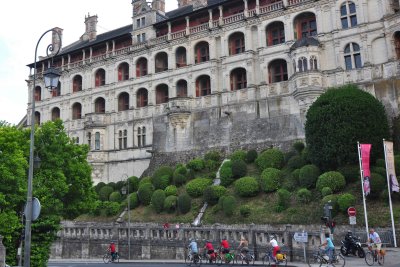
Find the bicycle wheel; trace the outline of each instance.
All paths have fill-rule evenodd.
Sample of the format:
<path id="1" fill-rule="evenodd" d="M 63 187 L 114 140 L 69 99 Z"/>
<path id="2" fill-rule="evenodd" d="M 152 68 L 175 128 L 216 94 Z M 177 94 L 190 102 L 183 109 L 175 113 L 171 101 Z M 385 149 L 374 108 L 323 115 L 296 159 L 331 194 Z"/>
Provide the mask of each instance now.
<path id="1" fill-rule="evenodd" d="M 345 265 L 345 259 L 343 255 L 341 254 L 336 255 L 334 256 L 335 258 L 334 262 L 332 264 L 333 266 L 337 266 L 344 267 Z"/>
<path id="2" fill-rule="evenodd" d="M 185 263 L 187 266 L 191 266 L 192 262 L 192 260 L 191 255 L 187 255 L 185 259 Z"/>
<path id="3" fill-rule="evenodd" d="M 111 262 L 111 255 L 107 253 L 107 255 L 106 253 L 103 257 L 103 262 L 107 264 L 107 263 Z"/>
<path id="4" fill-rule="evenodd" d="M 215 261 L 218 266 L 222 265 L 223 260 L 221 256 L 222 255 L 217 255 L 216 259 L 215 260 Z"/>
<path id="5" fill-rule="evenodd" d="M 235 262 L 238 264 L 241 262 L 242 266 L 245 262 L 244 259 L 241 255 L 236 255 L 234 261 Z"/>
<path id="6" fill-rule="evenodd" d="M 252 253 L 251 255 L 248 255 L 248 263 L 246 264 L 250 265 L 248 264 L 255 265 L 255 257 Z"/>
<path id="7" fill-rule="evenodd" d="M 308 256 L 307 262 L 309 267 L 314 267 L 319 266 L 321 261 L 318 257 L 319 256 L 313 255 L 309 257 Z"/>
<path id="8" fill-rule="evenodd" d="M 378 257 L 377 258 L 379 266 L 380 265 L 384 265 L 384 255 L 383 255 L 379 253 Z"/>
<path id="9" fill-rule="evenodd" d="M 198 254 L 196 254 L 193 258 L 193 262 L 195 266 L 200 266 L 201 264 L 201 260 L 202 262 L 201 256 Z"/>
<path id="10" fill-rule="evenodd" d="M 365 256 L 365 261 L 367 265 L 372 266 L 374 262 L 374 256 L 372 252 L 368 251 Z"/>

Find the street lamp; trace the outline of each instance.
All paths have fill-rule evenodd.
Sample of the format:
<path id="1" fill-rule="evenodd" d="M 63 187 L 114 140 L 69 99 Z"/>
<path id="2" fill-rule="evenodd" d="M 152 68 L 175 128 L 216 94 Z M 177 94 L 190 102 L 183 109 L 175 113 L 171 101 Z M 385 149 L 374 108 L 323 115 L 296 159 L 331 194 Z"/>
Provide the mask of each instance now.
<path id="1" fill-rule="evenodd" d="M 57 33 L 60 43 L 58 50 L 51 56 L 53 57 L 57 55 L 60 50 L 61 46 L 61 37 L 59 33 L 54 29 L 50 29 L 43 33 L 39 39 L 36 45 L 35 52 L 34 64 L 33 85 L 31 97 L 32 97 L 31 102 L 32 109 L 31 110 L 31 121 L 30 144 L 29 164 L 28 179 L 27 198 L 25 219 L 26 217 L 25 228 L 25 236 L 24 263 L 24 267 L 30 267 L 31 241 L 31 233 L 32 211 L 32 184 L 33 180 L 34 158 L 34 143 L 35 121 L 35 89 L 36 85 L 37 63 L 37 52 L 39 44 L 41 40 L 47 33 L 51 31 Z M 45 87 L 51 91 L 57 87 L 60 73 L 51 68 L 49 68 L 44 74 Z M 49 52 L 53 52 L 54 47 L 51 43 L 47 48 L 46 53 L 49 58 Z"/>
<path id="2" fill-rule="evenodd" d="M 128 258 L 130 261 L 130 203 L 129 182 L 129 178 L 125 173 L 124 176 L 126 178 L 127 182 L 127 186 L 122 188 L 121 191 L 123 195 L 127 194 L 127 203 L 128 221 Z"/>

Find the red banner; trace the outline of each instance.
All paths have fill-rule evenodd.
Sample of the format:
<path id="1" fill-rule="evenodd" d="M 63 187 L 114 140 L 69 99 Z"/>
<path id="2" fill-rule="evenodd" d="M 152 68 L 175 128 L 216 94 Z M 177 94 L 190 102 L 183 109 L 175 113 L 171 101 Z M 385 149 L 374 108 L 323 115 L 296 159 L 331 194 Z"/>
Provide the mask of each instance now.
<path id="1" fill-rule="evenodd" d="M 361 156 L 361 162 L 363 174 L 363 184 L 364 194 L 367 196 L 370 192 L 370 156 L 371 144 L 360 144 Z"/>

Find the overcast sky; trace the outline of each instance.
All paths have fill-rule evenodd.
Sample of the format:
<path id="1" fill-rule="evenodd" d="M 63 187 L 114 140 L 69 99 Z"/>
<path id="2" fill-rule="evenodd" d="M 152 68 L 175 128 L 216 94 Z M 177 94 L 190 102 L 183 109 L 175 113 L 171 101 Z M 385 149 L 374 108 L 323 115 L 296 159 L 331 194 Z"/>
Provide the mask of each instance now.
<path id="1" fill-rule="evenodd" d="M 113 1 L 97 0 L 71 0 L 67 1 L 51 0 L 39 0 L 35 1 L 21 0 L 19 1 L 7 1 L 7 7 L 3 6 L 0 12 L 0 119 L 16 125 L 26 114 L 28 95 L 27 85 L 25 81 L 29 75 L 29 69 L 26 65 L 34 62 L 36 44 L 43 33 L 54 27 L 59 27 L 63 29 L 63 47 L 78 40 L 85 30 L 84 19 L 89 14 L 98 16 L 97 35 L 132 23 L 132 9 L 131 0 L 117 0 Z M 38 56 L 46 56 L 46 48 L 51 42 L 51 31 L 41 39 L 38 49 Z M 177 9 L 177 0 L 166 0 L 166 11 Z"/>

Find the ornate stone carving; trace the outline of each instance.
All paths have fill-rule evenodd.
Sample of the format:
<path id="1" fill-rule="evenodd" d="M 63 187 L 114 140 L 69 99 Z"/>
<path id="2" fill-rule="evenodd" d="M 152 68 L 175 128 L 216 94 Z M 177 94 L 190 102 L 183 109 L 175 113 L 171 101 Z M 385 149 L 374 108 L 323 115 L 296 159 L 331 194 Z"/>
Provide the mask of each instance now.
<path id="1" fill-rule="evenodd" d="M 184 129 L 189 121 L 190 113 L 185 112 L 183 113 L 170 113 L 168 116 L 169 121 L 171 125 L 173 128 L 177 128 L 179 127 L 182 129 Z"/>

